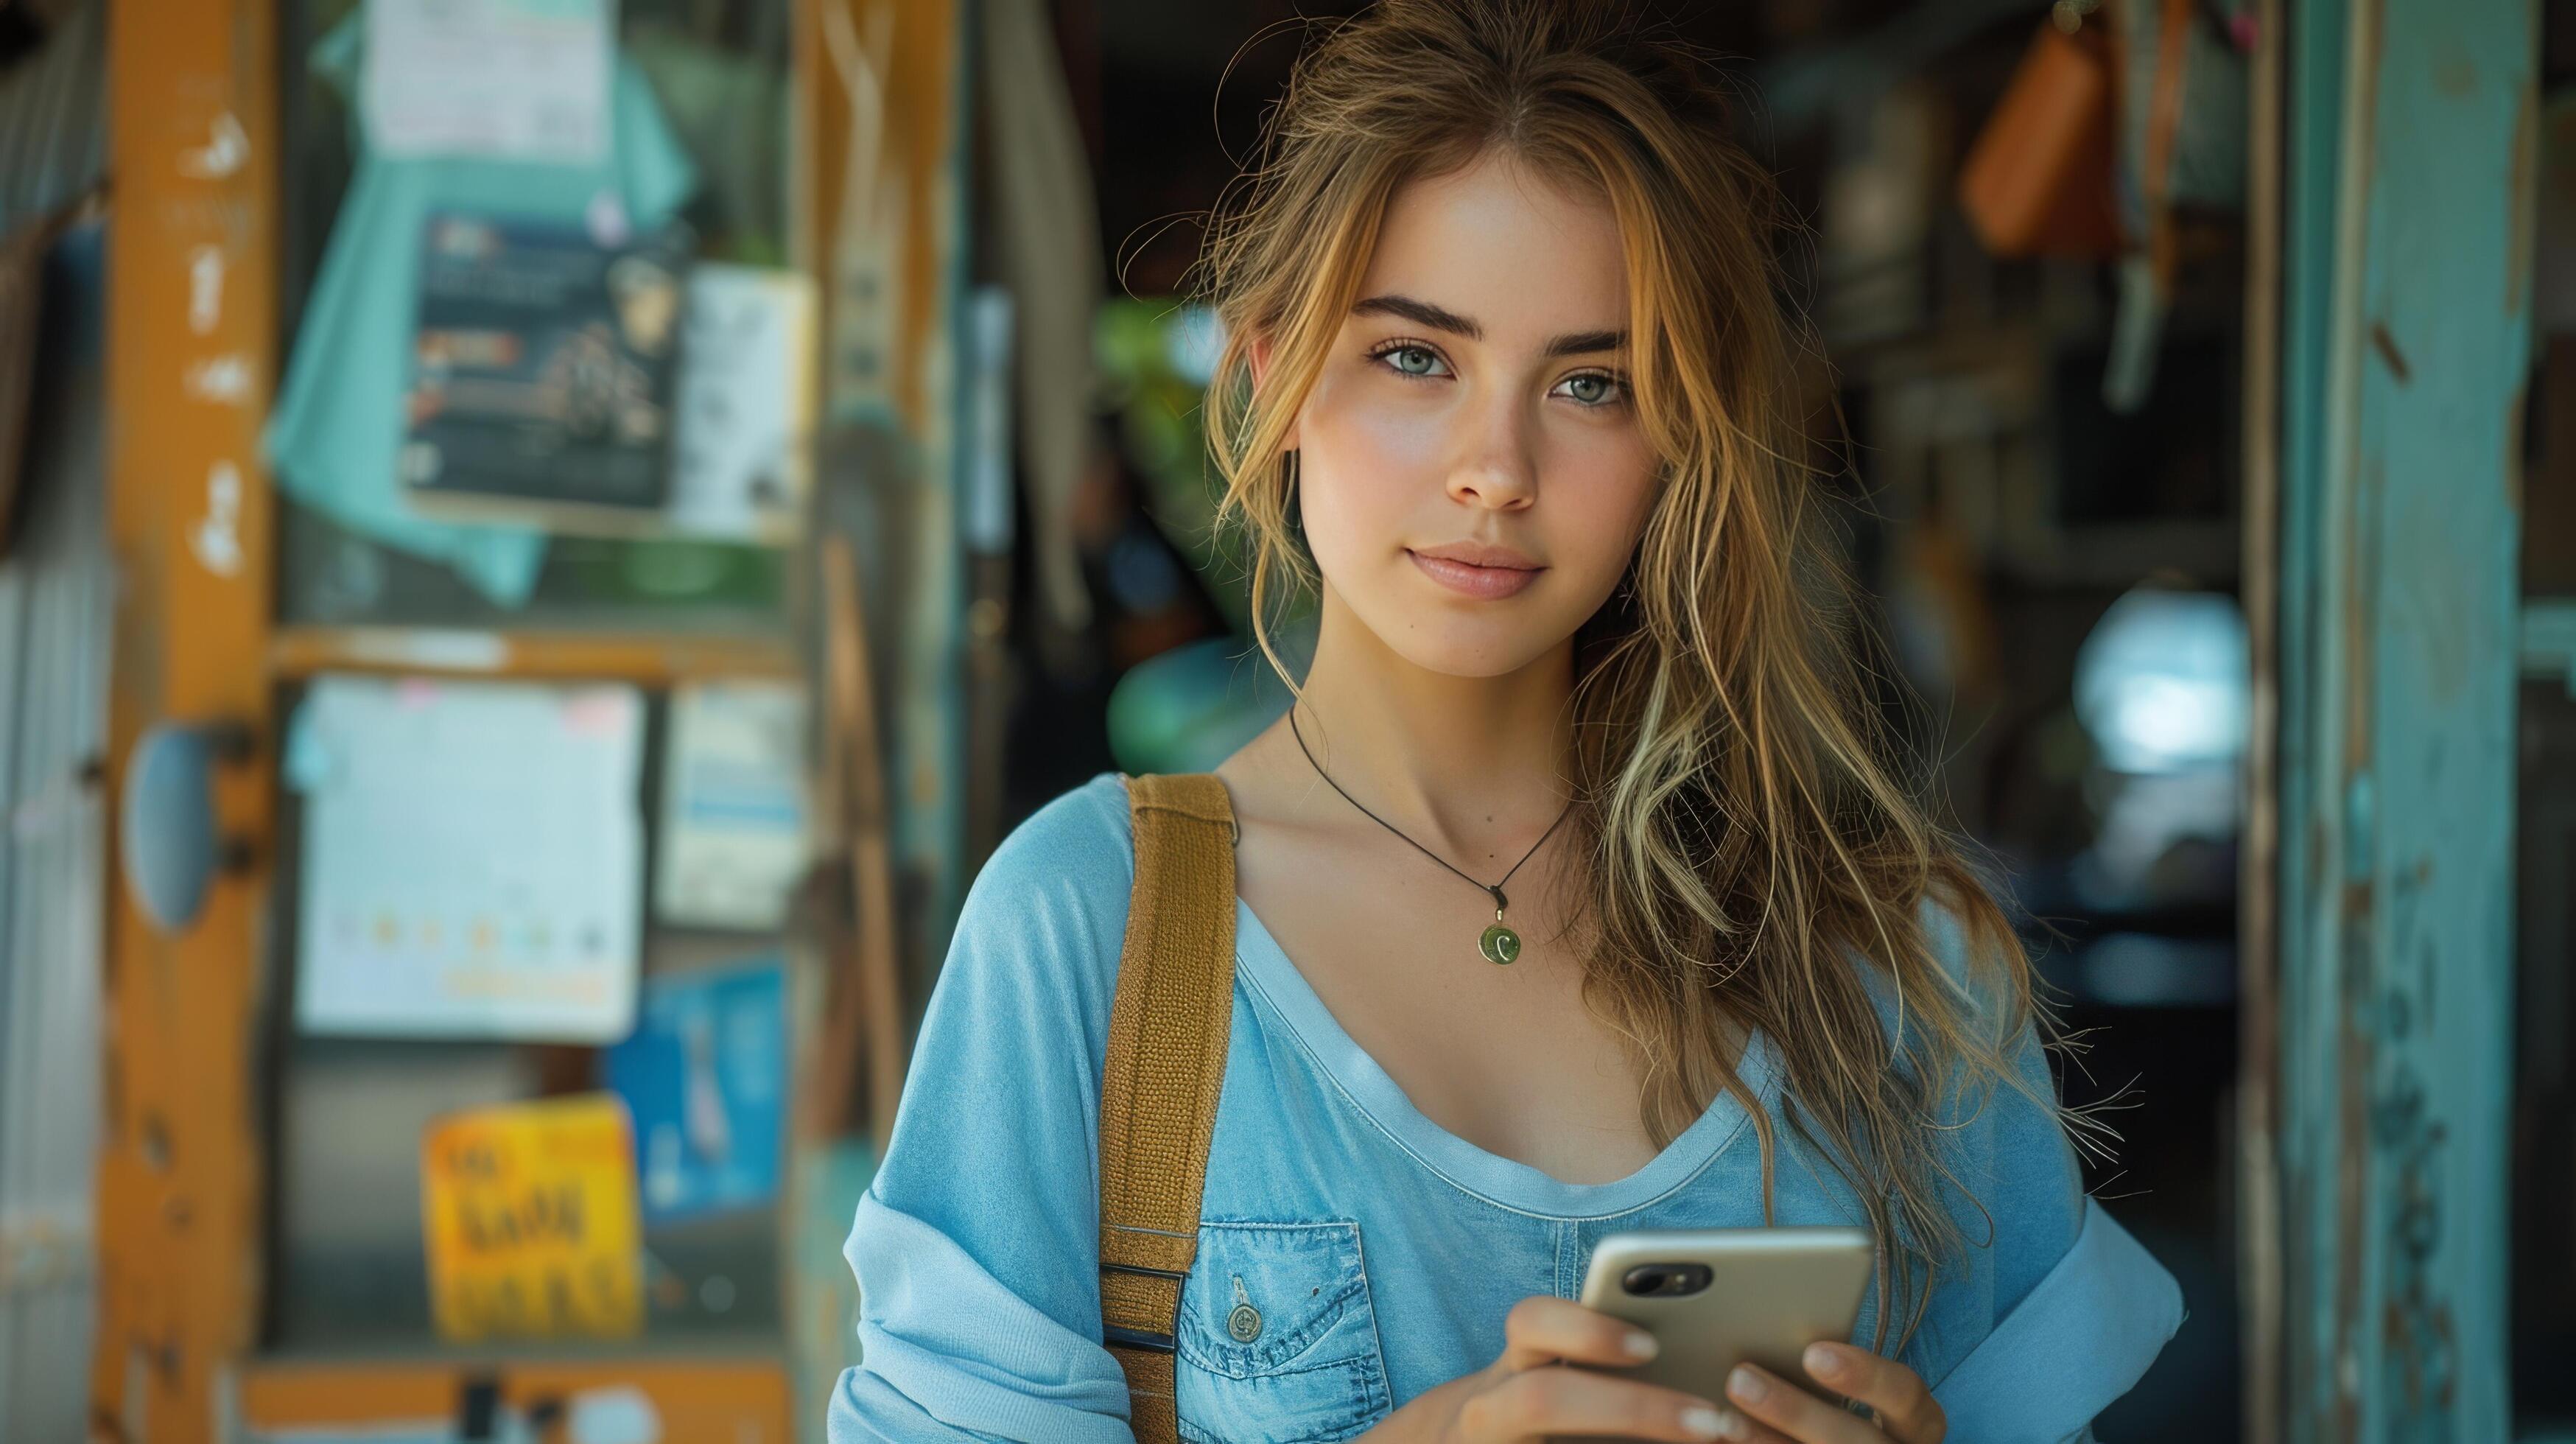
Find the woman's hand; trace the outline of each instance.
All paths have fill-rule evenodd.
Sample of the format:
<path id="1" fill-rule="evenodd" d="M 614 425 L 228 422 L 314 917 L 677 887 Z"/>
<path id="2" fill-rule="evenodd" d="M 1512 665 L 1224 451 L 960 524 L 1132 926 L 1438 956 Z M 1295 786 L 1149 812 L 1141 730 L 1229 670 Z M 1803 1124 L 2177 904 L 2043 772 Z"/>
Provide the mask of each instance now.
<path id="1" fill-rule="evenodd" d="M 1946 1433 L 1946 1416 L 1919 1376 L 1906 1366 L 1848 1345 L 1821 1343 L 1808 1347 L 1801 1361 L 1815 1381 L 1876 1411 L 1876 1424 L 1752 1364 L 1739 1365 L 1728 1377 L 1727 1394 L 1741 1414 L 1726 1438 L 1767 1444 L 1940 1444 Z"/>
<path id="2" fill-rule="evenodd" d="M 1536 1444 L 1554 1436 L 1588 1436 L 1694 1444 L 1724 1439 L 1729 1423 L 1742 1424 L 1712 1401 L 1658 1386 L 1560 1365 L 1581 1364 L 1610 1368 L 1632 1367 L 1654 1357 L 1656 1341 L 1640 1329 L 1578 1304 L 1548 1295 L 1522 1299 L 1507 1316 L 1505 1348 L 1490 1366 L 1423 1393 L 1363 1436 L 1363 1444 Z"/>

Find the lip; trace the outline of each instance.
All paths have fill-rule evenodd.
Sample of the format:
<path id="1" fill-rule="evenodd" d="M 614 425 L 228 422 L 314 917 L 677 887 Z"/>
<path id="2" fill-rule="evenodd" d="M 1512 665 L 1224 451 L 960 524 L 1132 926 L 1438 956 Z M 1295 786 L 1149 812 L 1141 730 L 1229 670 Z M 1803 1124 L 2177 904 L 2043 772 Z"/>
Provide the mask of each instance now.
<path id="1" fill-rule="evenodd" d="M 1449 544 L 1429 549 L 1406 549 L 1414 564 L 1435 582 L 1465 595 L 1482 599 L 1497 599 L 1511 596 L 1530 586 L 1544 568 L 1527 557 L 1507 548 L 1469 544 Z"/>

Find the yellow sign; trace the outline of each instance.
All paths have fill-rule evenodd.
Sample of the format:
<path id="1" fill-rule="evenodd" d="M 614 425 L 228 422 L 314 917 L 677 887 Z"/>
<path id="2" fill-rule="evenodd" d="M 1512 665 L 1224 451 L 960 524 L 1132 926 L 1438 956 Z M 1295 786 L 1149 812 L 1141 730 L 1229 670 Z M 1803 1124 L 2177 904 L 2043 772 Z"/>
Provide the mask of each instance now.
<path id="1" fill-rule="evenodd" d="M 630 1335 L 641 1329 L 640 1236 L 631 1118 L 622 1099 L 600 1092 L 457 1114 L 435 1121 L 424 1133 L 422 1164 L 425 1241 L 433 1315 L 440 1335 L 461 1342 L 500 1336 Z"/>

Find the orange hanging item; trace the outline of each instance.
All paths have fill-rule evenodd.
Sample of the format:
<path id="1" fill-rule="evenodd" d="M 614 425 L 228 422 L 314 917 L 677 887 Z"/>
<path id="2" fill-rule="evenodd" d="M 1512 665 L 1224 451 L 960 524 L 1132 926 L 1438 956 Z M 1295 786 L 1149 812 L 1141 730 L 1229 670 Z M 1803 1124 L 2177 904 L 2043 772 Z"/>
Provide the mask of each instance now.
<path id="1" fill-rule="evenodd" d="M 2113 48 L 2097 26 L 2082 26 L 2069 33 L 2054 22 L 2044 22 L 2021 64 L 1969 152 L 1959 182 L 1960 201 L 1985 248 L 2000 257 L 2057 256 L 2105 259 L 2121 253 L 2124 239 L 2115 198 L 2117 75 Z"/>

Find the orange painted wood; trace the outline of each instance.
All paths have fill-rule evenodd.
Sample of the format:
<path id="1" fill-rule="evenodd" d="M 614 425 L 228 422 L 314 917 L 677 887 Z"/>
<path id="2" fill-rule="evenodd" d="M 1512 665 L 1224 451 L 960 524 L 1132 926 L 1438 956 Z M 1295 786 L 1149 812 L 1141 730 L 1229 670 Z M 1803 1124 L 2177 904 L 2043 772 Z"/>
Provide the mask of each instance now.
<path id="1" fill-rule="evenodd" d="M 854 553 L 847 537 L 834 535 L 821 544 L 822 593 L 827 613 L 825 673 L 835 791 L 828 797 L 847 856 L 852 916 L 837 957 L 830 1012 L 811 1056 L 804 1130 L 815 1144 L 847 1133 L 853 1121 L 864 1121 L 873 1140 L 889 1139 L 908 1064 L 887 799 L 866 622 Z M 852 1108 L 861 1058 L 866 1063 L 864 1109 Z"/>
<path id="2" fill-rule="evenodd" d="M 896 355 L 909 361 L 942 350 L 933 337 L 947 322 L 944 303 L 957 199 L 949 151 L 957 144 L 959 40 L 962 30 L 954 0 L 867 0 L 872 5 L 893 4 L 898 18 L 893 37 L 894 60 L 888 85 L 889 138 L 900 153 L 906 194 L 905 233 L 898 247 L 902 304 Z M 899 406 L 916 436 L 945 430 L 928 415 L 929 407 L 945 403 L 944 387 L 935 392 L 923 366 L 903 364 L 894 379 Z"/>
<path id="3" fill-rule="evenodd" d="M 248 844 L 250 865 L 215 884 L 203 915 L 180 937 L 155 934 L 117 886 L 108 920 L 98 1319 L 91 1389 L 96 1438 L 200 1442 L 255 1427 L 446 1416 L 471 1366 L 447 1358 L 337 1365 L 256 1357 L 265 1259 L 260 1029 L 268 1006 L 265 943 L 273 870 L 277 684 L 338 669 L 671 683 L 701 678 L 803 675 L 796 649 L 785 637 L 275 627 L 273 495 L 256 447 L 284 347 L 275 332 L 278 202 L 276 7 L 268 0 L 109 0 L 113 192 L 108 283 L 109 511 L 120 584 L 109 724 L 111 788 L 121 786 L 131 749 L 147 727 L 170 720 L 242 721 L 259 741 L 258 755 L 219 786 L 224 831 Z M 908 355 L 928 351 L 940 319 L 939 238 L 954 225 L 943 158 L 957 140 L 946 98 L 957 62 L 955 0 L 853 0 L 853 9 L 895 18 L 889 114 L 911 207 L 904 230 L 900 329 Z M 643 1388 L 662 1414 L 665 1438 L 788 1442 L 802 1410 L 778 1360 L 671 1357 L 647 1350 L 623 1357 L 491 1364 L 517 1403 L 620 1382 Z M 249 396 L 217 403 L 189 393 L 191 365 L 235 359 L 254 382 Z M 907 406 L 931 410 L 914 368 L 904 368 Z M 799 0 L 800 44 L 812 38 L 812 0 Z"/>
<path id="4" fill-rule="evenodd" d="M 791 1390 L 783 1366 L 768 1359 L 715 1360 L 675 1357 L 628 1361 L 572 1360 L 498 1361 L 487 1367 L 450 1363 L 338 1363 L 273 1361 L 259 1364 L 243 1376 L 240 1394 L 242 1420 L 253 1430 L 406 1420 L 453 1419 L 467 1379 L 487 1375 L 496 1381 L 502 1402 L 519 1407 L 605 1387 L 630 1386 L 651 1399 L 666 1441 L 718 1441 L 722 1444 L 788 1444 L 795 1438 Z"/>
<path id="5" fill-rule="evenodd" d="M 105 1085 L 99 1187 L 99 1308 L 91 1394 L 100 1435 L 185 1442 L 215 1437 L 216 1380 L 252 1346 L 262 1272 L 260 1155 L 252 1046 L 262 984 L 259 950 L 272 835 L 270 689 L 265 669 L 272 561 L 270 491 L 258 467 L 257 435 L 276 368 L 275 6 L 257 0 L 110 0 L 111 215 L 106 366 L 110 535 L 120 579 L 109 717 L 109 786 L 120 787 L 136 737 L 158 721 L 217 718 L 250 724 L 261 755 L 218 787 L 221 826 L 250 845 L 250 868 L 217 881 L 195 926 L 176 938 L 154 933 L 117 884 L 107 928 Z M 192 365 L 235 360 L 254 383 L 247 398 L 201 400 L 185 384 Z"/>
<path id="6" fill-rule="evenodd" d="M 892 304 L 885 389 L 907 433 L 915 438 L 944 431 L 945 377 L 932 375 L 921 359 L 939 354 L 959 198 L 951 152 L 959 144 L 960 21 L 958 0 L 795 0 L 800 88 L 796 122 L 799 145 L 798 263 L 824 280 L 825 336 L 836 336 L 829 313 L 845 300 L 831 284 L 834 234 L 850 169 L 853 105 L 825 36 L 827 10 L 845 15 L 882 88 L 882 120 L 876 166 L 901 232 L 892 239 Z"/>

